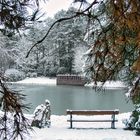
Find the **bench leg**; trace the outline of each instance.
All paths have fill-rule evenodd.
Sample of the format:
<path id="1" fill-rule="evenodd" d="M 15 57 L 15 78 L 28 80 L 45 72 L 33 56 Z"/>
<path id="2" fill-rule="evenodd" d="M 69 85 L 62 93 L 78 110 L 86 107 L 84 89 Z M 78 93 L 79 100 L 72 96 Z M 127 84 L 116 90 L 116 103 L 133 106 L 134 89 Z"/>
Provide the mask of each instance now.
<path id="1" fill-rule="evenodd" d="M 115 129 L 115 122 L 113 120 L 111 123 L 111 128 L 114 129 Z"/>
<path id="2" fill-rule="evenodd" d="M 115 114 L 113 114 L 112 117 L 111 128 L 114 129 L 115 129 Z"/>
<path id="3" fill-rule="evenodd" d="M 74 127 L 72 125 L 72 114 L 70 114 L 70 128 Z"/>

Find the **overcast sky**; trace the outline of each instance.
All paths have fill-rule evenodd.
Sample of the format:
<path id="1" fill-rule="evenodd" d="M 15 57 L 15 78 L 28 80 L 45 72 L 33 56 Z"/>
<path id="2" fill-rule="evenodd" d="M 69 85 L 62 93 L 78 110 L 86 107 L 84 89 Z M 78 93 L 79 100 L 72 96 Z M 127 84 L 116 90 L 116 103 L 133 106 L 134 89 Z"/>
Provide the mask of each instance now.
<path id="1" fill-rule="evenodd" d="M 46 13 L 48 17 L 53 17 L 53 15 L 62 9 L 67 10 L 71 4 L 73 0 L 49 0 L 45 3 L 43 3 L 39 6 L 43 8 L 41 8 L 43 12 L 44 10 L 45 12 Z"/>
<path id="2" fill-rule="evenodd" d="M 66 10 L 71 6 L 72 6 L 73 3 L 74 0 L 48 0 L 44 3 L 45 2 L 40 3 L 40 8 L 43 13 L 45 12 L 47 17 L 53 17 L 54 15 L 55 14 L 59 11 L 63 9 Z M 92 0 L 85 0 L 90 3 L 94 1 Z M 77 4 L 77 6 L 76 5 L 76 4 L 74 4 L 73 7 L 75 5 L 75 6 L 78 7 L 81 5 L 77 3 Z"/>

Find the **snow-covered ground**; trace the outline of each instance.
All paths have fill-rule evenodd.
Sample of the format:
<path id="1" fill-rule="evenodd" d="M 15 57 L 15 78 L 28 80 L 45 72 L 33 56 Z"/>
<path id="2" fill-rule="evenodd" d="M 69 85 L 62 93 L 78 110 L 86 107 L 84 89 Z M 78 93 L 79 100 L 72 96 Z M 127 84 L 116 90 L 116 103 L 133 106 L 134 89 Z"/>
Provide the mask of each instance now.
<path id="1" fill-rule="evenodd" d="M 34 130 L 31 134 L 30 140 L 139 140 L 140 138 L 139 136 L 135 136 L 133 132 L 132 131 L 124 130 L 124 125 L 121 121 L 129 117 L 130 113 L 124 113 L 122 114 L 117 115 L 118 122 L 115 123 L 116 129 L 111 129 L 110 126 L 112 124 L 108 123 L 104 123 L 100 122 L 96 123 L 86 123 L 88 122 L 80 123 L 74 123 L 74 129 L 69 129 L 70 124 L 67 121 L 67 117 L 69 116 L 62 116 L 52 115 L 51 118 L 51 127 L 49 128 L 41 128 L 43 129 L 35 128 L 34 126 Z M 33 84 L 56 84 L 56 79 L 44 78 L 28 78 L 24 80 L 16 83 Z M 124 85 L 120 82 L 107 82 L 105 86 L 107 88 L 124 87 Z M 107 116 L 97 116 L 96 115 L 97 119 L 100 117 L 103 119 Z M 87 86 L 91 86 L 93 84 L 91 84 Z"/>
<path id="2" fill-rule="evenodd" d="M 35 128 L 34 126 L 34 132 L 31 133 L 31 140 L 140 140 L 140 138 L 139 136 L 135 136 L 132 131 L 124 130 L 124 126 L 122 122 L 122 120 L 129 117 L 129 113 L 122 113 L 124 114 L 120 114 L 116 117 L 118 118 L 118 122 L 115 123 L 116 127 L 116 129 L 111 129 L 110 126 L 112 124 L 108 123 L 100 123 L 102 122 L 94 123 L 86 123 L 88 122 L 80 123 L 82 122 L 74 123 L 74 129 L 70 129 L 69 127 L 70 125 L 68 121 L 67 123 L 67 116 L 58 116 L 52 115 L 51 118 L 51 127 L 49 128 L 41 128 L 43 129 Z M 103 118 L 104 118 L 104 116 L 100 116 Z M 99 115 L 98 117 L 100 117 Z"/>

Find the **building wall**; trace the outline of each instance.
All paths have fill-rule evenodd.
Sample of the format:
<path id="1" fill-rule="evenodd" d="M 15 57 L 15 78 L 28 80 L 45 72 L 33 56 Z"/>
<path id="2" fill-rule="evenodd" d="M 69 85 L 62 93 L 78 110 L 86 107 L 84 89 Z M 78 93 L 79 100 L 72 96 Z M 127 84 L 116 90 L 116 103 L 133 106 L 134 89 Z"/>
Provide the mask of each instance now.
<path id="1" fill-rule="evenodd" d="M 57 75 L 57 85 L 73 85 L 80 86 L 84 86 L 85 82 L 85 81 L 84 77 L 75 75 Z"/>

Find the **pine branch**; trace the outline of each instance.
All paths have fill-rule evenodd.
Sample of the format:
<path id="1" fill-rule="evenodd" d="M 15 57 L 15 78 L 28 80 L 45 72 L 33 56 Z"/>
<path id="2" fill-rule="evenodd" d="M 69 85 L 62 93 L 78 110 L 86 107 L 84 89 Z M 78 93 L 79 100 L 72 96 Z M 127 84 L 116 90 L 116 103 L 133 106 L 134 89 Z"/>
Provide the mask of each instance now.
<path id="1" fill-rule="evenodd" d="M 25 98 L 26 97 L 22 94 L 17 93 L 19 92 L 13 91 L 7 87 L 2 79 L 4 78 L 1 75 L 0 80 L 0 87 L 1 99 L 0 101 L 1 107 L 4 113 L 3 114 L 0 119 L 0 134 L 1 132 L 0 138 L 7 140 L 9 139 L 13 140 L 19 137 L 22 139 L 24 139 L 24 134 L 29 134 L 28 129 L 30 129 L 32 130 L 27 118 L 24 116 L 23 111 L 24 109 L 28 110 L 30 108 L 27 105 L 22 103 L 22 102 Z"/>

